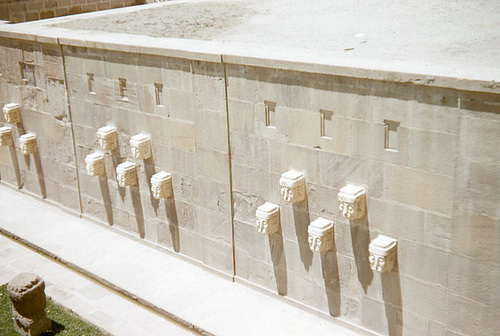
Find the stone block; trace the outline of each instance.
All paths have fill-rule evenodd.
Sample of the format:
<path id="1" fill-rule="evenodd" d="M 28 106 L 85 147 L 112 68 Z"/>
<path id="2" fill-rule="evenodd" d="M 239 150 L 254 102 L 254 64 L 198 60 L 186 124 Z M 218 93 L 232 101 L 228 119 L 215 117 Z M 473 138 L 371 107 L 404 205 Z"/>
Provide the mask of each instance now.
<path id="1" fill-rule="evenodd" d="M 402 240 L 400 240 L 398 249 L 399 271 L 401 275 L 407 275 L 435 285 L 446 286 L 447 281 L 447 270 L 449 258 L 449 254 L 442 250 L 417 243 L 413 243 Z"/>
<path id="2" fill-rule="evenodd" d="M 198 174 L 205 177 L 210 178 L 222 183 L 229 183 L 229 161 L 228 154 L 202 148 L 197 148 L 196 157 L 196 165 Z"/>
<path id="3" fill-rule="evenodd" d="M 456 149 L 456 138 L 454 135 L 420 130 L 409 130 L 409 157 L 408 162 L 409 166 L 418 169 L 431 171 L 445 175 L 453 176 L 455 167 Z"/>
<path id="4" fill-rule="evenodd" d="M 304 172 L 307 172 L 307 182 L 310 182 L 320 184 L 320 151 L 311 149 L 307 149 L 302 147 L 291 145 L 274 142 L 270 142 L 270 172 L 281 174 L 286 171 L 291 169 Z"/>
<path id="5" fill-rule="evenodd" d="M 246 135 L 250 135 L 254 133 L 254 104 L 252 103 L 237 100 L 233 99 L 229 99 L 228 103 L 229 113 L 229 124 L 231 133 L 236 131 L 241 132 Z"/>
<path id="6" fill-rule="evenodd" d="M 386 164 L 384 168 L 384 195 L 386 198 L 410 205 L 414 205 L 424 209 L 434 211 L 446 215 L 450 215 L 453 201 L 453 179 L 445 176 L 393 165 Z"/>
<path id="7" fill-rule="evenodd" d="M 401 292 L 402 306 L 405 310 L 430 320 L 444 321 L 447 314 L 447 288 L 430 284 L 408 277 L 401 277 Z"/>
<path id="8" fill-rule="evenodd" d="M 461 121 L 461 125 L 459 139 L 459 155 L 480 160 L 490 160 L 498 162 L 500 158 L 500 152 L 497 150 L 500 146 L 500 122 L 483 118 L 476 118 L 464 117 L 460 119 Z"/>
<path id="9" fill-rule="evenodd" d="M 446 216 L 442 216 L 431 213 L 425 213 L 425 236 L 424 243 L 429 246 L 434 247 L 440 248 L 446 251 L 449 251 L 451 246 L 451 232 L 452 222 L 450 217 Z"/>
<path id="10" fill-rule="evenodd" d="M 203 263 L 227 274 L 233 274 L 233 267 L 232 252 L 230 246 L 221 245 L 217 242 L 209 239 L 204 239 L 202 244 L 203 250 L 202 259 Z"/>
<path id="11" fill-rule="evenodd" d="M 198 110 L 195 115 L 196 133 L 196 137 L 195 137 L 197 146 L 220 152 L 228 152 L 229 147 L 226 120 L 226 116 L 221 114 L 209 111 Z M 214 132 L 215 129 L 219 131 Z"/>

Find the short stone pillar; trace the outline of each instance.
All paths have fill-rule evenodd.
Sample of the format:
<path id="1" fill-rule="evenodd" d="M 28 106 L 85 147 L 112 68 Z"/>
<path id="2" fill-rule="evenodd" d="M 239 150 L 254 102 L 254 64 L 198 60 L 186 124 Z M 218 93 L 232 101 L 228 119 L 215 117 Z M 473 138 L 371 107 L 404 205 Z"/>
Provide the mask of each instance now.
<path id="1" fill-rule="evenodd" d="M 31 273 L 21 273 L 12 279 L 7 286 L 7 292 L 12 302 L 13 320 L 15 329 L 20 335 L 38 336 L 52 328 L 52 321 L 48 319 L 45 313 L 46 301 L 46 297 L 44 292 L 45 286 L 44 281 L 36 275 Z"/>

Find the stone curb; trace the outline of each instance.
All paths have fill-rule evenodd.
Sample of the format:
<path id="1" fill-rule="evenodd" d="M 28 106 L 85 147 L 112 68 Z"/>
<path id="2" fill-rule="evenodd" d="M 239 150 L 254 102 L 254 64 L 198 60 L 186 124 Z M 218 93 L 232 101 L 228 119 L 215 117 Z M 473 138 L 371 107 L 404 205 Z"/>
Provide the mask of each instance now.
<path id="1" fill-rule="evenodd" d="M 20 244 L 54 261 L 63 265 L 87 278 L 97 282 L 108 289 L 128 299 L 145 308 L 153 311 L 174 322 L 203 336 L 215 336 L 215 335 L 177 316 L 130 292 L 87 270 L 71 262 L 66 260 L 47 250 L 11 232 L 1 227 L 0 228 L 0 234 L 15 241 Z"/>

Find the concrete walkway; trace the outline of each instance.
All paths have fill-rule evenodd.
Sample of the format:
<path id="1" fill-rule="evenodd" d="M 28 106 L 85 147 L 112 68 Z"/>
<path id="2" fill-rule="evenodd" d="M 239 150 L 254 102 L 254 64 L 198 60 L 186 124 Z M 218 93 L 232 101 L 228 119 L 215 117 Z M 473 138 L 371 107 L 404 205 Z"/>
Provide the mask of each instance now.
<path id="1" fill-rule="evenodd" d="M 184 335 L 188 334 L 243 335 L 360 335 L 361 331 L 350 328 L 347 324 L 300 309 L 278 298 L 260 292 L 212 273 L 169 252 L 153 248 L 131 237 L 127 237 L 88 220 L 79 218 L 47 203 L 0 185 L 0 284 L 7 282 L 19 272 L 31 271 L 43 277 L 47 284 L 47 294 L 82 317 L 115 335 Z"/>

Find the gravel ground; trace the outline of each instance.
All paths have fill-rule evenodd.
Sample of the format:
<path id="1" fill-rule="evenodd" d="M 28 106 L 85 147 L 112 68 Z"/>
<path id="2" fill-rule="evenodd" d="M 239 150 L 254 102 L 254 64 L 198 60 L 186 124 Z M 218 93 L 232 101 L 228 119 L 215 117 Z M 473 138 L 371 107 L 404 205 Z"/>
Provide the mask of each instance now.
<path id="1" fill-rule="evenodd" d="M 145 35 L 157 37 L 168 37 L 242 43 L 248 47 L 298 49 L 334 57 L 340 54 L 373 59 L 417 62 L 424 65 L 473 66 L 498 68 L 500 61 L 500 0 L 381 0 L 374 2 L 350 0 L 280 0 L 266 1 L 210 0 L 206 1 L 193 0 L 189 1 L 171 1 L 160 7 L 150 8 L 142 6 L 140 10 L 126 14 L 110 15 L 55 24 L 57 27 Z"/>

